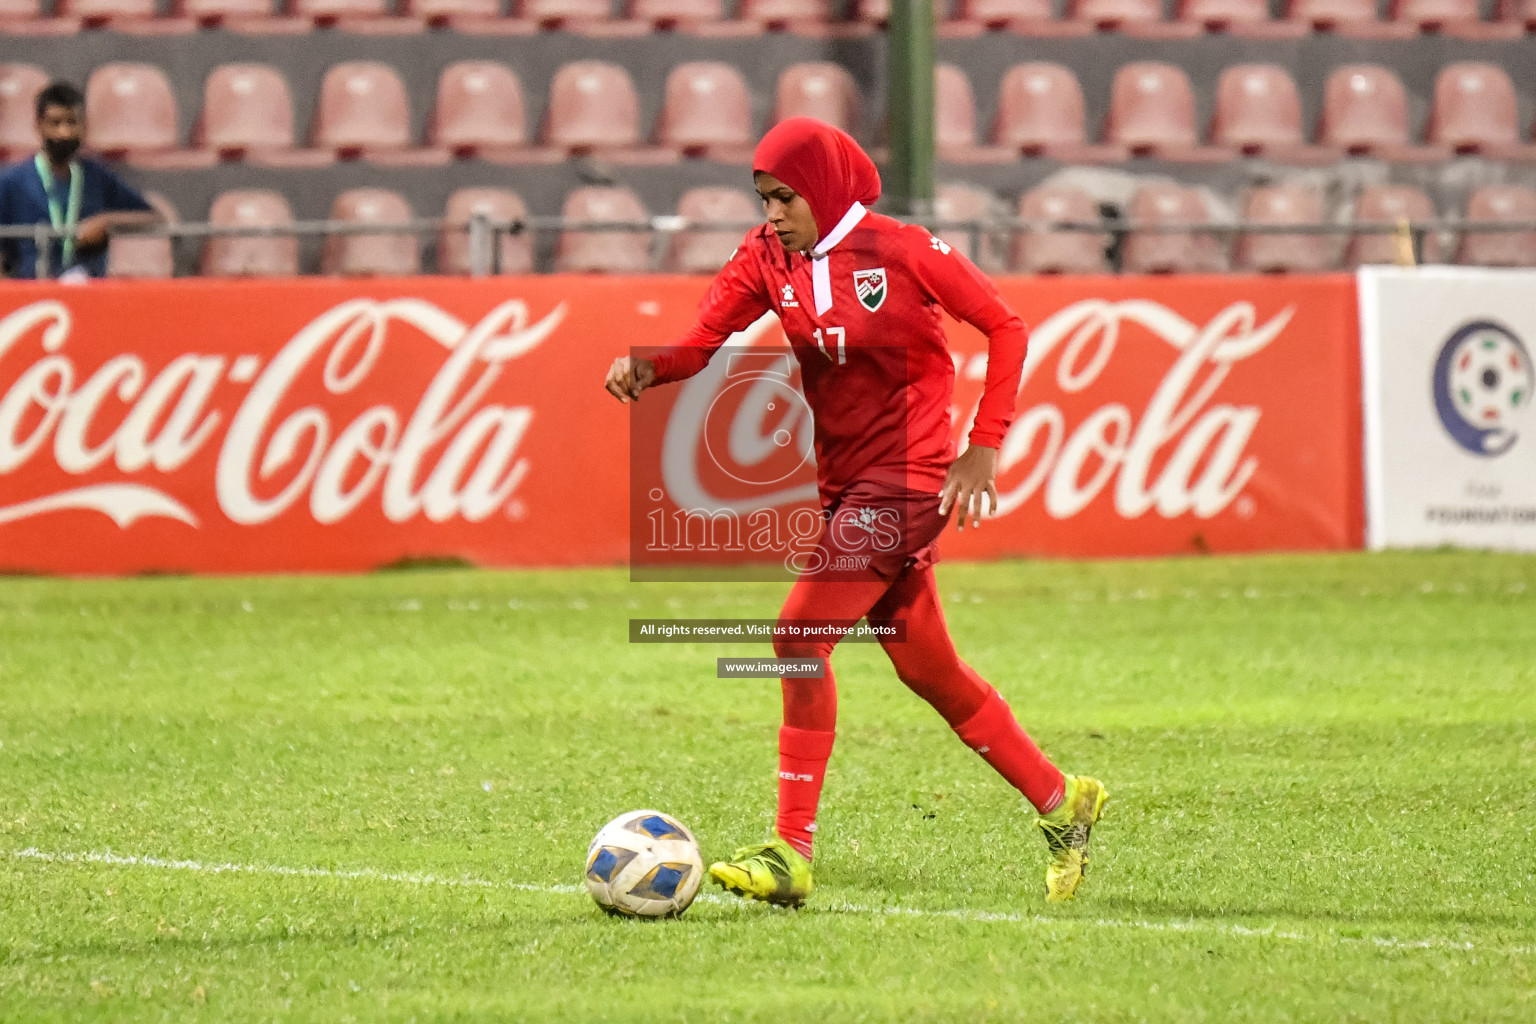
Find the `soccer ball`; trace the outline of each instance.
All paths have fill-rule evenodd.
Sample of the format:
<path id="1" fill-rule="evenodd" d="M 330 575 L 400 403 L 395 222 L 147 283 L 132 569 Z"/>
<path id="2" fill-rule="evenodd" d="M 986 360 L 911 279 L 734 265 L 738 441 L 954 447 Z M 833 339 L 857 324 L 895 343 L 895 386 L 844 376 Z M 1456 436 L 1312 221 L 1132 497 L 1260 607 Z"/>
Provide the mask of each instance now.
<path id="1" fill-rule="evenodd" d="M 605 825 L 591 843 L 586 859 L 585 882 L 593 898 L 608 914 L 645 917 L 675 917 L 684 912 L 694 899 L 702 880 L 703 865 L 699 847 L 692 833 L 676 819 L 656 810 L 636 810 L 622 815 Z"/>

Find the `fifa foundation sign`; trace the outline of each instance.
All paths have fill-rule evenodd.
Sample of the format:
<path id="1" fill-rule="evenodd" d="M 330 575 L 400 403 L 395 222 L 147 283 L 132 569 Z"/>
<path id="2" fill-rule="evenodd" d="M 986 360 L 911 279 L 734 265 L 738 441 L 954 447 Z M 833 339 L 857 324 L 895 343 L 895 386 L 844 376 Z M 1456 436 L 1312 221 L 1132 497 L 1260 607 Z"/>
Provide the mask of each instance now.
<path id="1" fill-rule="evenodd" d="M 1536 342 L 1536 271 L 1457 268 L 1365 268 L 1359 274 L 1368 537 L 1370 547 L 1455 545 L 1486 548 L 1536 550 L 1536 415 L 1531 409 L 1536 378 L 1531 355 Z"/>

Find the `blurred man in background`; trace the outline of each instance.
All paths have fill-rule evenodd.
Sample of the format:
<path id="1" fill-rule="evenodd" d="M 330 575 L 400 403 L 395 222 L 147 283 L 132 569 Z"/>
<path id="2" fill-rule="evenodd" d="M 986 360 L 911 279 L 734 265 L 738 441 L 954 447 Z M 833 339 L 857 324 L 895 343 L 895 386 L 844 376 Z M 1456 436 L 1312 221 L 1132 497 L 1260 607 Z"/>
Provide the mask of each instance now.
<path id="1" fill-rule="evenodd" d="M 140 193 L 99 162 L 77 156 L 85 130 L 84 96 L 71 82 L 54 81 L 37 95 L 36 124 L 41 146 L 38 154 L 0 173 L 0 225 L 48 224 L 64 234 L 52 242 L 45 265 L 33 239 L 0 239 L 0 257 L 8 275 L 16 278 L 58 277 L 68 279 L 103 276 L 106 272 L 108 239 L 114 232 L 156 226 L 164 221 Z"/>

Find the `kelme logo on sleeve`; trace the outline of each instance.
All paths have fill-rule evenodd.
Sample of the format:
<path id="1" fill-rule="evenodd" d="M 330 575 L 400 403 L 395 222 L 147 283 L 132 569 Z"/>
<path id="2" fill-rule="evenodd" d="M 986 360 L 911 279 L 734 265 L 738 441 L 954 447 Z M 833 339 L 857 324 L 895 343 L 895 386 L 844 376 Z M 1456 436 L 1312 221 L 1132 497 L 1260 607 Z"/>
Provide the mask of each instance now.
<path id="1" fill-rule="evenodd" d="M 882 305 L 887 295 L 887 279 L 884 267 L 875 269 L 855 271 L 853 277 L 856 294 L 861 304 L 870 312 L 877 311 Z"/>

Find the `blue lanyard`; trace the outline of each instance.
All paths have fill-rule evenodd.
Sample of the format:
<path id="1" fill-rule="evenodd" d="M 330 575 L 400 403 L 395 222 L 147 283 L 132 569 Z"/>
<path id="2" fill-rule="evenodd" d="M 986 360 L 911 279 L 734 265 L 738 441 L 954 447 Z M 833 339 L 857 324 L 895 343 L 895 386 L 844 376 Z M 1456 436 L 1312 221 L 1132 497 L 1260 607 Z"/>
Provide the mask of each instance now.
<path id="1" fill-rule="evenodd" d="M 62 212 L 54 195 L 53 178 L 49 164 L 43 154 L 39 153 L 35 157 L 35 165 L 44 188 L 48 206 L 51 225 L 55 230 L 64 232 L 62 243 L 62 271 L 72 265 L 75 246 L 75 231 L 79 221 L 83 182 L 83 174 L 77 161 L 72 161 L 69 167 L 69 178 L 67 206 Z"/>

